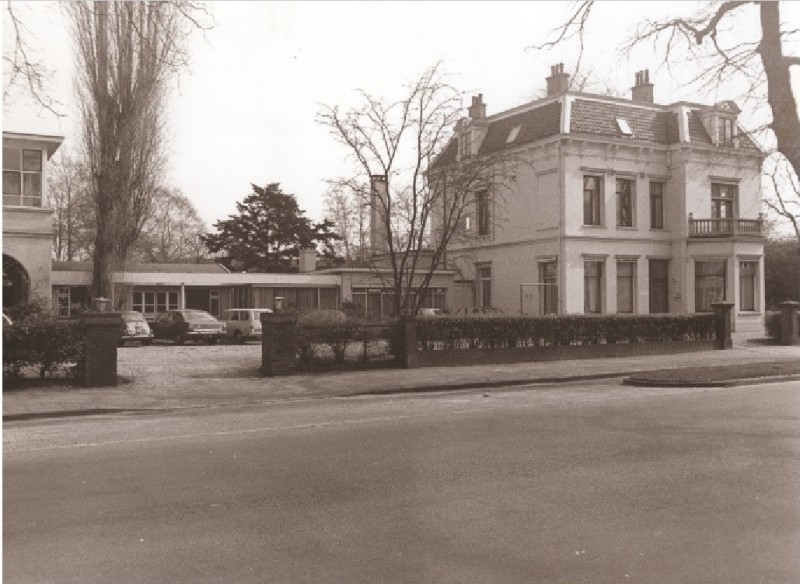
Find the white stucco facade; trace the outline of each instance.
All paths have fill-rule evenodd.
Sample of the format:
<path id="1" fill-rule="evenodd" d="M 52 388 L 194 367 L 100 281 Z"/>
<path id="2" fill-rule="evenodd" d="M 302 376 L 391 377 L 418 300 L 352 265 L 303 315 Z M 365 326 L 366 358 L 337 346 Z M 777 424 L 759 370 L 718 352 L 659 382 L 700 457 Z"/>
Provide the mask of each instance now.
<path id="1" fill-rule="evenodd" d="M 472 305 L 491 305 L 509 314 L 653 313 L 660 312 L 683 314 L 709 310 L 711 301 L 734 302 L 734 330 L 755 332 L 763 330 L 764 295 L 763 228 L 761 217 L 760 171 L 764 153 L 737 128 L 733 135 L 717 139 L 723 119 L 735 120 L 738 110 L 730 102 L 709 106 L 682 103 L 669 106 L 567 92 L 481 120 L 488 145 L 476 154 L 498 147 L 515 161 L 509 168 L 510 179 L 491 193 L 491 227 L 454 240 L 448 248 L 447 266 L 459 270 L 458 280 L 473 281 Z M 544 110 L 547 105 L 560 108 L 560 117 L 550 122 L 552 130 L 547 133 Z M 511 138 L 525 133 L 525 123 L 532 127 L 528 142 L 516 146 Z M 493 128 L 523 127 L 507 136 L 492 136 Z M 474 214 L 481 214 L 476 198 Z M 452 158 L 444 164 L 458 165 Z"/>

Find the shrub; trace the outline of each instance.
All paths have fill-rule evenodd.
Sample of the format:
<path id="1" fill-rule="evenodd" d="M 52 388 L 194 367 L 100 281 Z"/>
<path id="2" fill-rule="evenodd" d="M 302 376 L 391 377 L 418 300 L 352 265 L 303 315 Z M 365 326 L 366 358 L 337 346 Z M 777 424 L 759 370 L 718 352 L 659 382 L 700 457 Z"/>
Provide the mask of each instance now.
<path id="1" fill-rule="evenodd" d="M 421 319 L 416 322 L 416 333 L 420 350 L 513 348 L 525 348 L 529 347 L 653 342 L 691 340 L 711 340 L 715 337 L 714 316 L 707 314 L 687 315 L 577 315 L 530 317 L 485 317 L 479 318 L 449 317 L 430 319 Z"/>
<path id="2" fill-rule="evenodd" d="M 80 325 L 72 322 L 59 322 L 53 315 L 41 312 L 33 312 L 10 326 L 3 327 L 3 377 L 15 377 L 20 375 L 23 369 L 33 368 L 38 370 L 39 377 L 43 378 L 70 364 L 77 364 L 78 368 L 66 370 L 76 374 L 83 361 L 85 343 Z"/>

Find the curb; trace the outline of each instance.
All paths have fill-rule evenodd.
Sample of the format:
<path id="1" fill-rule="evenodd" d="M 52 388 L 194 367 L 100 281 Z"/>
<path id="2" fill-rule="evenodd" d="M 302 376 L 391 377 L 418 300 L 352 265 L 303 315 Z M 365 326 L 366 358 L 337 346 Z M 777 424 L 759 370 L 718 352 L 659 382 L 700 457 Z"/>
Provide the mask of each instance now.
<path id="1" fill-rule="evenodd" d="M 800 375 L 783 375 L 779 376 L 775 376 L 731 379 L 715 381 L 697 382 L 662 380 L 649 379 L 645 377 L 628 377 L 622 380 L 623 385 L 646 387 L 683 387 L 716 388 L 741 386 L 765 383 L 777 383 L 791 381 L 800 381 Z"/>

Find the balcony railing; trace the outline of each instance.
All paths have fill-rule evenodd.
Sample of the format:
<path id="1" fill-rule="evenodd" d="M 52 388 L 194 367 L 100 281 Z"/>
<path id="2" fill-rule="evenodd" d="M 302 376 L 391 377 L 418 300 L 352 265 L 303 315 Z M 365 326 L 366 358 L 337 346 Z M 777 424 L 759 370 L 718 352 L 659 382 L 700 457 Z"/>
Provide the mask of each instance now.
<path id="1" fill-rule="evenodd" d="M 763 237 L 764 222 L 760 213 L 758 219 L 724 218 L 702 219 L 695 219 L 690 213 L 689 218 L 689 237 L 707 238 L 722 237 L 730 237 L 740 235 L 755 237 Z"/>

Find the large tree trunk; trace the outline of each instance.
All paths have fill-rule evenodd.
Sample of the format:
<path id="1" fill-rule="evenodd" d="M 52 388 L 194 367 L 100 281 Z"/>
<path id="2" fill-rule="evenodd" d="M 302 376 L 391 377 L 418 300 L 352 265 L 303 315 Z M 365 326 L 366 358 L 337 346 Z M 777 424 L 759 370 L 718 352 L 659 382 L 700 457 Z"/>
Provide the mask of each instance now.
<path id="1" fill-rule="evenodd" d="M 797 104 L 792 91 L 790 65 L 793 62 L 798 65 L 796 57 L 793 61 L 782 53 L 780 30 L 779 2 L 760 2 L 762 39 L 758 50 L 766 73 L 768 92 L 768 102 L 772 111 L 773 121 L 772 128 L 777 138 L 777 150 L 787 158 L 797 176 L 800 176 L 800 119 L 798 115 Z"/>

